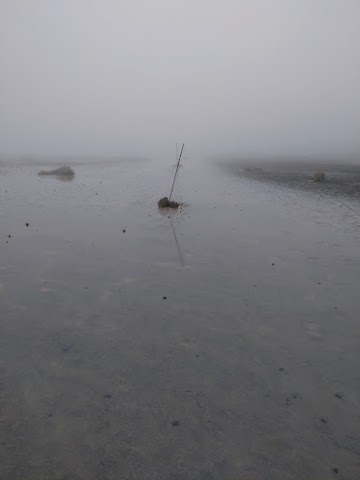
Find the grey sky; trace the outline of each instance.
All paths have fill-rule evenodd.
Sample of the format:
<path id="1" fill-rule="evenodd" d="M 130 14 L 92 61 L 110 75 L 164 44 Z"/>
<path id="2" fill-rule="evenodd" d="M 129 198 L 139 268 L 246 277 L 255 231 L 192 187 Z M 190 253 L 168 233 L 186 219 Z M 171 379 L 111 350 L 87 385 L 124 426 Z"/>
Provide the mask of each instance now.
<path id="1" fill-rule="evenodd" d="M 160 155 L 173 154 L 175 141 L 184 141 L 196 152 L 206 154 L 355 153 L 360 151 L 360 54 L 360 0 L 0 0 L 0 153 L 79 154 L 111 154 L 122 153 Z"/>

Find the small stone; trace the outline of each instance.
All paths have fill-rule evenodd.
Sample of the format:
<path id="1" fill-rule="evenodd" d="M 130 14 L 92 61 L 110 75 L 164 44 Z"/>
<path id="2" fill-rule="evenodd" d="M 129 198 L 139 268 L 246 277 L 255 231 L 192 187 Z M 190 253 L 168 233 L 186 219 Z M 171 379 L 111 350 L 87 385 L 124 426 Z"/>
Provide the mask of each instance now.
<path id="1" fill-rule="evenodd" d="M 26 223 L 26 227 L 29 227 L 29 223 Z"/>
<path id="2" fill-rule="evenodd" d="M 181 423 L 177 420 L 175 420 L 172 422 L 172 426 L 175 427 L 179 426 L 180 424 Z"/>
<path id="3" fill-rule="evenodd" d="M 272 266 L 275 266 L 275 263 L 272 263 Z"/>
<path id="4" fill-rule="evenodd" d="M 339 469 L 336 467 L 335 466 L 332 470 L 334 474 L 338 474 L 339 473 Z"/>
<path id="5" fill-rule="evenodd" d="M 280 371 L 278 372 L 284 373 L 282 374 L 287 375 L 287 373 L 288 373 L 286 369 L 282 367 L 281 366 L 278 370 Z"/>
<path id="6" fill-rule="evenodd" d="M 168 298 L 165 296 L 163 296 L 163 300 L 166 300 Z"/>
<path id="7" fill-rule="evenodd" d="M 343 399 L 343 397 L 342 393 L 338 392 L 337 391 L 334 395 L 335 397 L 339 399 Z"/>
<path id="8" fill-rule="evenodd" d="M 112 398 L 112 394 L 108 393 L 103 396 L 107 399 L 111 399 Z"/>
<path id="9" fill-rule="evenodd" d="M 320 419 L 321 423 L 326 424 L 328 423 L 327 419 L 323 417 Z"/>
<path id="10" fill-rule="evenodd" d="M 123 229 L 123 233 L 126 233 L 126 231 L 127 230 Z"/>
<path id="11" fill-rule="evenodd" d="M 8 238 L 11 238 L 11 235 L 8 235 Z"/>

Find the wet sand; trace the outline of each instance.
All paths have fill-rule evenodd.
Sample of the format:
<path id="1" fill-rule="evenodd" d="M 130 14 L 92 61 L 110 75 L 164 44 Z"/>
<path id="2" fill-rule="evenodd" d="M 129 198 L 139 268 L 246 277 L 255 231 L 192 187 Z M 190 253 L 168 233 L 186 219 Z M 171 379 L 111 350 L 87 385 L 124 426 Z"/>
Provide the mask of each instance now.
<path id="1" fill-rule="evenodd" d="M 174 167 L 163 167 L 150 162 L 126 162 L 110 165 L 78 164 L 73 181 L 37 177 L 37 166 L 0 167 L 0 314 L 0 480 L 154 480 L 251 480 L 360 479 L 359 325 L 360 219 L 358 196 L 333 190 L 323 191 L 299 187 L 299 182 L 273 180 L 272 174 L 246 173 L 240 165 L 219 166 L 195 162 L 182 168 L 174 199 L 185 203 L 180 212 L 160 213 L 156 201 L 168 193 Z"/>

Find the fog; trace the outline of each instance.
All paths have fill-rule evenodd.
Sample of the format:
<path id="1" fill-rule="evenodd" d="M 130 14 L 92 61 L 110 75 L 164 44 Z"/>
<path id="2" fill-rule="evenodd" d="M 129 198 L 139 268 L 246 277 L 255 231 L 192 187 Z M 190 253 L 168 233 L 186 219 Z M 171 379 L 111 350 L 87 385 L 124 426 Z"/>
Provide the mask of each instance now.
<path id="1" fill-rule="evenodd" d="M 358 49 L 360 42 L 360 4 L 357 0 L 115 0 L 0 0 L 0 103 L 0 155 L 32 154 L 39 155 L 138 155 L 165 158 L 174 153 L 176 142 L 185 142 L 190 152 L 202 155 L 334 155 L 357 154 L 360 150 L 360 63 Z"/>

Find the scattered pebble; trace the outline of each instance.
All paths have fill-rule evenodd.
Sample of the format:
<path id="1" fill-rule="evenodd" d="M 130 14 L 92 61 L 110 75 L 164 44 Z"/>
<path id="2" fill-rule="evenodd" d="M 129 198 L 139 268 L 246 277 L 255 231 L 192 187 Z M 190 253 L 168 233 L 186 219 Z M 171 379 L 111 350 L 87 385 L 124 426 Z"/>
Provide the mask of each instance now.
<path id="1" fill-rule="evenodd" d="M 126 231 L 127 230 L 123 229 L 123 233 L 126 233 Z"/>
<path id="2" fill-rule="evenodd" d="M 339 473 L 339 469 L 336 467 L 335 466 L 332 470 L 334 474 L 338 474 Z"/>
<path id="3" fill-rule="evenodd" d="M 29 227 L 29 223 L 26 223 L 26 227 Z"/>
<path id="4" fill-rule="evenodd" d="M 282 367 L 281 367 L 277 370 L 279 370 L 279 372 L 283 373 L 285 375 L 289 374 L 288 373 L 286 369 Z"/>
<path id="5" fill-rule="evenodd" d="M 180 422 L 178 420 L 174 420 L 172 423 L 172 426 L 176 427 L 180 425 Z"/>
<path id="6" fill-rule="evenodd" d="M 320 419 L 321 423 L 326 424 L 327 424 L 328 420 L 325 418 L 323 417 Z"/>
<path id="7" fill-rule="evenodd" d="M 301 394 L 297 392 L 295 392 L 286 398 L 285 404 L 288 406 L 290 406 L 294 405 L 295 401 L 296 400 L 301 399 Z"/>
<path id="8" fill-rule="evenodd" d="M 166 300 L 168 298 L 165 296 L 163 296 L 163 300 Z"/>
<path id="9" fill-rule="evenodd" d="M 11 238 L 11 235 L 8 235 L 8 238 Z"/>
<path id="10" fill-rule="evenodd" d="M 272 266 L 275 266 L 275 263 L 272 263 Z"/>
<path id="11" fill-rule="evenodd" d="M 108 393 L 103 396 L 107 399 L 111 399 L 112 398 L 112 394 Z"/>
<path id="12" fill-rule="evenodd" d="M 337 391 L 334 395 L 335 397 L 339 399 L 343 399 L 343 397 L 342 393 L 338 392 Z"/>

